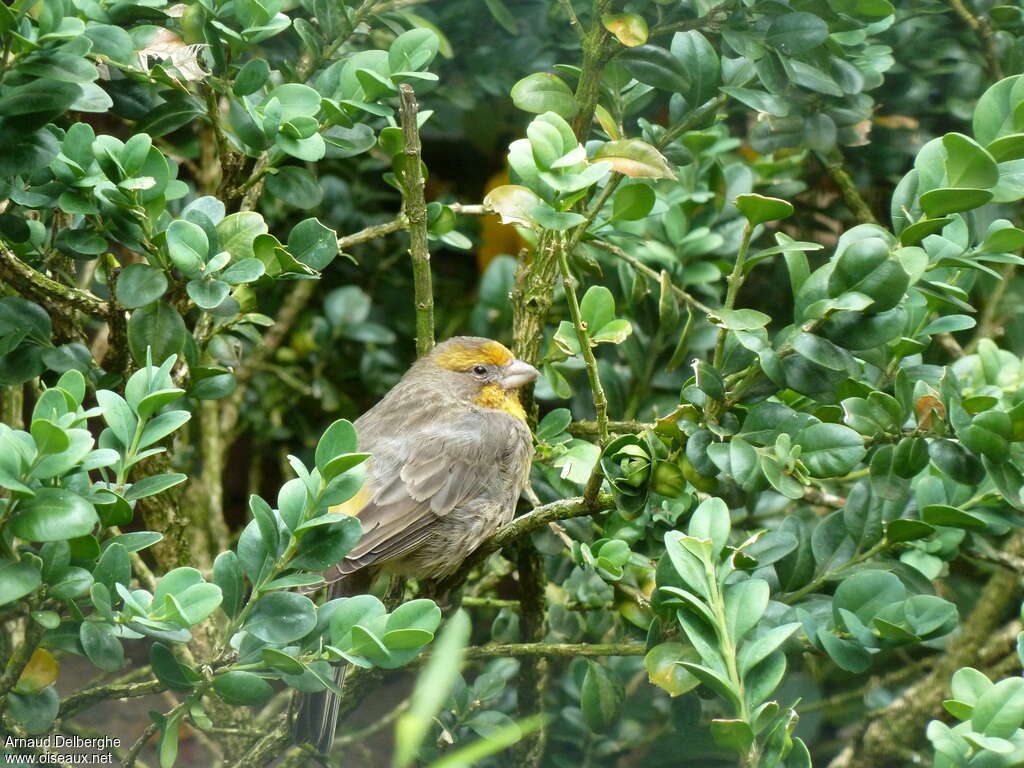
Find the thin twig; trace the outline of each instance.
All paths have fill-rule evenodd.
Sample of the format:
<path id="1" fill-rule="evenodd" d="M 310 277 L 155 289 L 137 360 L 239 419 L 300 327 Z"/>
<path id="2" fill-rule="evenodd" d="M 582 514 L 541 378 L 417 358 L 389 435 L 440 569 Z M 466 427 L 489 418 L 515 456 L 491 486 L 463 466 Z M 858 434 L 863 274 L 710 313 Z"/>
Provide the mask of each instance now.
<path id="1" fill-rule="evenodd" d="M 463 204 L 455 202 L 446 205 L 456 214 L 478 216 L 488 215 L 490 212 L 481 204 Z"/>
<path id="2" fill-rule="evenodd" d="M 90 688 L 73 693 L 63 700 L 61 704 L 58 717 L 62 719 L 69 719 L 82 710 L 100 701 L 111 699 L 121 699 L 137 697 L 158 693 L 165 689 L 165 685 L 158 680 L 150 680 L 136 683 L 124 684 L 114 684 Z"/>
<path id="3" fill-rule="evenodd" d="M 1016 264 L 1005 264 L 1001 269 L 1001 277 L 986 296 L 984 308 L 982 310 L 976 330 L 970 341 L 963 349 L 963 354 L 970 354 L 974 352 L 982 339 L 991 339 L 1001 335 L 1002 327 L 1005 320 L 999 315 L 1000 305 L 1015 274 Z"/>
<path id="4" fill-rule="evenodd" d="M 647 651 L 644 643 L 607 643 L 603 644 L 571 643 L 560 644 L 539 642 L 541 643 L 496 644 L 466 648 L 465 660 L 486 659 L 508 657 L 526 657 L 533 656 L 556 657 L 602 656 L 629 656 L 644 655 Z"/>
<path id="5" fill-rule="evenodd" d="M 421 146 L 417 121 L 418 107 L 413 89 L 405 83 L 400 88 L 400 118 L 404 141 L 404 164 L 401 176 L 403 192 L 403 209 L 407 220 L 410 237 L 410 254 L 414 279 L 417 353 L 422 356 L 429 352 L 434 344 L 433 291 L 427 235 L 427 216 L 424 195 L 424 182 L 421 166 Z"/>
<path id="6" fill-rule="evenodd" d="M 638 271 L 655 281 L 660 281 L 660 274 L 637 259 L 618 246 L 603 240 L 590 240 L 589 244 L 606 251 L 625 261 Z M 673 283 L 671 287 L 672 291 L 681 299 L 705 314 L 712 313 L 713 309 Z"/>
<path id="7" fill-rule="evenodd" d="M 609 421 L 607 425 L 610 434 L 636 434 L 648 429 L 654 429 L 655 424 L 636 421 Z M 566 429 L 569 434 L 575 437 L 597 436 L 598 432 L 598 424 L 593 421 L 576 421 L 570 423 Z"/>
<path id="8" fill-rule="evenodd" d="M 440 585 L 440 589 L 450 589 L 463 583 L 471 570 L 490 555 L 520 538 L 547 526 L 549 522 L 589 515 L 608 510 L 614 507 L 613 495 L 606 493 L 599 493 L 591 502 L 582 497 L 559 500 L 536 508 L 530 512 L 515 519 L 500 528 L 480 545 L 466 560 L 456 573 L 449 577 Z"/>
<path id="9" fill-rule="evenodd" d="M 601 382 L 596 359 L 591 342 L 589 330 L 583 318 L 579 301 L 575 289 L 575 279 L 569 266 L 566 248 L 560 243 L 556 246 L 559 265 L 562 276 L 563 286 L 590 384 L 593 403 L 595 408 L 599 439 L 602 445 L 608 441 L 607 399 Z"/>
<path id="10" fill-rule="evenodd" d="M 159 727 L 155 722 L 151 722 L 146 728 L 140 736 L 128 751 L 121 763 L 122 768 L 131 768 L 136 764 L 136 760 L 138 756 L 147 743 L 157 731 Z"/>

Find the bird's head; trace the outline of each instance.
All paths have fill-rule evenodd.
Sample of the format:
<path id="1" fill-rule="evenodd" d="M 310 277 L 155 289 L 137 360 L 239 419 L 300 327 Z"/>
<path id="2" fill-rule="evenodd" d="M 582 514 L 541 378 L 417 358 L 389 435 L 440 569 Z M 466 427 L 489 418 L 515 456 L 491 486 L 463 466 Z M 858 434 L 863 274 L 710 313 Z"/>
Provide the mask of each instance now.
<path id="1" fill-rule="evenodd" d="M 518 359 L 501 343 L 485 338 L 461 336 L 449 339 L 437 345 L 419 364 L 432 368 L 434 374 L 440 376 L 446 389 L 459 400 L 473 403 L 480 406 L 504 410 L 520 418 L 525 418 L 517 393 L 519 388 L 535 380 L 538 375 L 537 369 L 531 365 Z"/>

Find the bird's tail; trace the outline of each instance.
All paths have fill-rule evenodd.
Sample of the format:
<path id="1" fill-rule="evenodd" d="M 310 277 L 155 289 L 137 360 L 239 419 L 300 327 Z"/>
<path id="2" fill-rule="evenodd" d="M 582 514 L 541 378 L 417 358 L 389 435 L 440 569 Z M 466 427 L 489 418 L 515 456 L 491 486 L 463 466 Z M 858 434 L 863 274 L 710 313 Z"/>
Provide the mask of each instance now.
<path id="1" fill-rule="evenodd" d="M 326 754 L 330 751 L 336 730 L 340 701 L 339 696 L 331 691 L 323 691 L 316 693 L 303 693 L 299 695 L 293 726 L 293 739 L 296 744 L 313 744 L 321 754 Z M 360 572 L 331 582 L 328 589 L 327 600 L 350 596 L 366 590 L 369 586 L 368 575 Z M 338 687 L 342 686 L 348 665 L 342 664 L 335 668 L 335 681 Z"/>
<path id="2" fill-rule="evenodd" d="M 310 743 L 322 754 L 329 754 L 336 730 L 340 699 L 338 695 L 328 690 L 317 693 L 306 693 L 300 695 L 293 727 L 293 738 L 296 744 Z M 340 687 L 344 681 L 347 665 L 339 665 L 335 672 L 335 682 Z"/>

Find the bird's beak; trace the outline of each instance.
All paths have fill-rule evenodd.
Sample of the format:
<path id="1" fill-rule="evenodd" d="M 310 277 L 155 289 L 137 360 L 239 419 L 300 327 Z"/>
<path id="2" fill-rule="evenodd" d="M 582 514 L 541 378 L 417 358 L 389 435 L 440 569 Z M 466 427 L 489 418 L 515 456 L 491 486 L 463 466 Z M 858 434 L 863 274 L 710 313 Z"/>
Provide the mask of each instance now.
<path id="1" fill-rule="evenodd" d="M 535 380 L 539 376 L 539 372 L 534 366 L 515 358 L 505 371 L 501 379 L 502 387 L 507 390 L 518 388 Z"/>

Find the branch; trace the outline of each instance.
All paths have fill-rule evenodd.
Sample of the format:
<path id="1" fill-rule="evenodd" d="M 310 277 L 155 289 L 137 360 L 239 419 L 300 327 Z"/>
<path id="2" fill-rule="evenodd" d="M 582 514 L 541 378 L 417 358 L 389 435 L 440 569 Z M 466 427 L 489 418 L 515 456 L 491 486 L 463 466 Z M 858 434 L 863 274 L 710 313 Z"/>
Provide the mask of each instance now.
<path id="1" fill-rule="evenodd" d="M 557 244 L 551 232 L 544 230 L 540 234 L 531 259 L 521 258 L 515 277 L 511 298 L 513 317 L 513 351 L 518 358 L 534 365 L 539 363 L 546 319 L 553 300 L 553 285 L 558 266 L 555 250 Z M 532 386 L 526 386 L 521 392 L 524 408 L 532 422 L 536 422 L 536 409 L 532 396 Z"/>
<path id="2" fill-rule="evenodd" d="M 265 333 L 260 344 L 253 349 L 242 364 L 235 371 L 236 389 L 222 405 L 221 432 L 228 435 L 236 426 L 242 401 L 249 382 L 253 376 L 284 342 L 298 317 L 315 294 L 318 284 L 317 280 L 300 280 L 286 297 L 271 328 Z M 392 220 L 369 226 L 352 234 L 338 237 L 338 247 L 341 252 L 346 248 L 388 235 L 406 228 L 407 220 L 401 213 Z"/>
<path id="3" fill-rule="evenodd" d="M 828 155 L 818 155 L 830 176 L 839 188 L 845 203 L 850 209 L 859 223 L 878 223 L 869 206 L 860 193 L 845 166 L 845 160 L 839 147 L 835 146 Z"/>
<path id="4" fill-rule="evenodd" d="M 618 246 L 602 240 L 590 240 L 589 244 L 606 251 L 625 261 L 635 269 L 654 281 L 660 281 L 660 274 L 637 259 Z M 670 288 L 679 298 L 705 314 L 712 313 L 714 310 L 697 299 L 683 289 L 672 283 Z"/>
<path id="5" fill-rule="evenodd" d="M 463 204 L 455 202 L 446 205 L 456 214 L 482 216 L 491 213 L 481 204 Z"/>
<path id="6" fill-rule="evenodd" d="M 972 30 L 980 43 L 981 51 L 986 63 L 989 73 L 993 80 L 1001 80 L 1004 76 L 999 59 L 994 37 L 987 19 L 983 16 L 979 17 L 974 16 L 961 0 L 949 0 L 950 7 Z"/>
<path id="7" fill-rule="evenodd" d="M 285 719 L 268 733 L 239 758 L 236 762 L 232 763 L 232 768 L 248 768 L 252 766 L 266 766 L 271 764 L 278 753 L 291 743 L 291 738 L 287 726 L 287 719 Z"/>
<path id="8" fill-rule="evenodd" d="M 45 632 L 44 628 L 30 617 L 26 617 L 27 624 L 22 642 L 14 651 L 7 661 L 3 674 L 0 678 L 0 711 L 3 711 L 6 704 L 7 696 L 18 682 L 25 668 L 31 659 Z M 43 602 L 41 593 L 30 603 L 30 609 L 34 610 Z"/>
<path id="9" fill-rule="evenodd" d="M 607 426 L 609 434 L 636 434 L 654 428 L 655 424 L 636 421 L 608 421 Z M 567 430 L 573 437 L 589 437 L 598 435 L 599 431 L 597 423 L 593 421 L 577 421 L 569 424 Z"/>
<path id="10" fill-rule="evenodd" d="M 659 24 L 650 29 L 649 39 L 679 31 L 696 30 L 706 29 L 716 33 L 728 17 L 729 13 L 728 3 L 723 3 L 712 8 L 704 15 L 695 19 Z"/>
<path id="11" fill-rule="evenodd" d="M 20 293 L 29 298 L 47 306 L 56 306 L 65 310 L 78 310 L 94 316 L 109 317 L 111 310 L 110 304 L 85 291 L 64 285 L 36 270 L 21 260 L 0 241 L 0 278 L 9 283 Z"/>
<path id="12" fill-rule="evenodd" d="M 981 339 L 998 337 L 1002 334 L 1005 317 L 999 315 L 999 308 L 1016 271 L 1016 264 L 1004 264 L 1001 270 L 1001 277 L 987 294 L 985 304 L 978 322 L 977 328 L 972 338 L 963 350 L 964 355 L 974 353 Z"/>
<path id="13" fill-rule="evenodd" d="M 143 696 L 163 691 L 166 687 L 158 680 L 151 680 L 137 683 L 104 685 L 79 691 L 70 695 L 62 701 L 58 715 L 59 719 L 70 719 L 80 711 L 100 701 L 108 699 L 119 699 Z"/>
<path id="14" fill-rule="evenodd" d="M 421 146 L 417 121 L 418 107 L 413 89 L 405 83 L 399 86 L 400 96 L 400 119 L 404 141 L 404 165 L 401 177 L 403 192 L 403 205 L 410 236 L 410 247 L 409 252 L 412 262 L 415 297 L 416 327 L 416 340 L 418 357 L 427 354 L 434 345 L 434 306 L 427 234 L 427 216 L 424 198 L 424 183 L 421 164 Z"/>
<path id="15" fill-rule="evenodd" d="M 121 763 L 122 768 L 130 768 L 135 765 L 136 759 L 141 752 L 145 745 L 157 731 L 159 727 L 155 722 L 151 722 L 132 746 L 126 754 Z"/>
<path id="16" fill-rule="evenodd" d="M 895 759 L 893 747 L 897 745 L 907 746 L 908 734 L 920 736 L 923 732 L 921 724 L 941 712 L 941 702 L 945 698 L 952 674 L 960 667 L 975 664 L 981 651 L 1000 625 L 1016 595 L 1019 578 L 1017 571 L 999 569 L 992 574 L 974 604 L 974 609 L 962 623 L 959 632 L 949 641 L 945 653 L 938 658 L 931 672 L 909 687 L 871 720 L 860 738 L 854 741 L 832 762 L 831 768 L 892 768 L 902 764 Z M 1009 539 L 1004 551 L 1013 558 L 1024 556 L 1024 532 L 1017 530 Z"/>
<path id="17" fill-rule="evenodd" d="M 536 508 L 530 512 L 514 519 L 500 528 L 488 538 L 465 560 L 456 573 L 448 577 L 439 585 L 440 589 L 450 589 L 464 582 L 470 570 L 493 553 L 512 543 L 519 538 L 545 527 L 551 522 L 589 515 L 614 508 L 613 496 L 608 493 L 601 493 L 590 503 L 582 497 L 559 500 Z"/>
<path id="18" fill-rule="evenodd" d="M 521 625 L 523 639 L 537 644 L 545 638 L 547 621 L 545 597 L 546 577 L 543 558 L 531 539 L 525 538 L 518 541 L 517 564 L 522 619 Z M 540 715 L 543 711 L 549 676 L 547 659 L 541 655 L 524 659 L 519 672 L 517 688 L 518 716 L 521 720 L 533 715 Z M 543 726 L 533 733 L 527 735 L 516 747 L 518 763 L 526 768 L 541 766 L 547 742 L 547 729 Z"/>
<path id="19" fill-rule="evenodd" d="M 379 224 L 369 226 L 350 235 L 343 236 L 338 238 L 338 250 L 342 252 L 345 248 L 379 238 L 407 228 L 408 222 L 404 214 L 400 214 L 390 221 Z"/>
<path id="20" fill-rule="evenodd" d="M 593 0 L 591 24 L 581 37 L 582 55 L 580 76 L 574 96 L 579 109 L 572 123 L 572 128 L 579 142 L 586 142 L 590 131 L 599 97 L 602 76 L 605 65 L 614 54 L 616 45 L 603 25 L 602 17 L 611 4 L 610 0 Z M 579 29 L 577 20 L 575 26 Z"/>
<path id="21" fill-rule="evenodd" d="M 491 644 L 466 648 L 465 660 L 486 659 L 508 657 L 529 657 L 533 656 L 554 657 L 605 656 L 631 656 L 644 655 L 647 647 L 642 643 L 611 643 L 599 644 L 577 643 L 554 644 L 550 643 L 520 643 L 518 644 Z"/>

